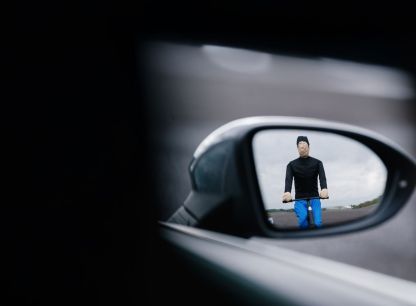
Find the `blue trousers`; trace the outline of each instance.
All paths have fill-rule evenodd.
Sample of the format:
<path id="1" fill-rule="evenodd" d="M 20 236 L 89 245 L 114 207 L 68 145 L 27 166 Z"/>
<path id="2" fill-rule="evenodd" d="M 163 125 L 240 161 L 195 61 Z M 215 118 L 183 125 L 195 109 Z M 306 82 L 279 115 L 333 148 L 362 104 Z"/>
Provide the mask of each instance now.
<path id="1" fill-rule="evenodd" d="M 294 210 L 295 211 L 298 221 L 299 226 L 302 230 L 309 227 L 308 215 L 307 206 L 307 201 L 305 200 L 297 200 L 295 201 Z M 321 204 L 320 199 L 311 199 L 310 202 L 312 209 L 313 220 L 316 227 L 321 227 L 322 225 L 321 208 Z"/>

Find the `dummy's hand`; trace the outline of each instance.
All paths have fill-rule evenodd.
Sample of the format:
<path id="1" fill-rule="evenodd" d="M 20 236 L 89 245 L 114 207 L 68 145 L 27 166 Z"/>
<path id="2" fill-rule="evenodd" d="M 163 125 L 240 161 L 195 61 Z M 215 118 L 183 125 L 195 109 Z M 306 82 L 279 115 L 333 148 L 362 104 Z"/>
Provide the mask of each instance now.
<path id="1" fill-rule="evenodd" d="M 284 193 L 282 198 L 284 202 L 288 202 L 292 200 L 291 194 L 290 192 L 286 192 Z"/>
<path id="2" fill-rule="evenodd" d="M 323 198 L 328 198 L 328 190 L 326 189 L 322 189 L 320 193 L 320 197 Z"/>

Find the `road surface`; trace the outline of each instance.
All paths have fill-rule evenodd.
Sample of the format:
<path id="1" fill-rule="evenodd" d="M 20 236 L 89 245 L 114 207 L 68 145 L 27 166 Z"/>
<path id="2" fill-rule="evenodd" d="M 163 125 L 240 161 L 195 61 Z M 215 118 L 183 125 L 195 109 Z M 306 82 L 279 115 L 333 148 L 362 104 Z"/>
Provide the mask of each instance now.
<path id="1" fill-rule="evenodd" d="M 345 222 L 359 219 L 368 215 L 373 212 L 375 207 L 368 207 L 352 209 L 328 209 L 322 210 L 322 223 L 325 227 L 325 225 L 330 225 L 339 224 Z M 278 228 L 286 229 L 289 228 L 297 228 L 298 224 L 295 212 L 291 211 L 280 211 L 276 212 L 272 212 L 268 214 L 273 220 L 273 224 Z"/>

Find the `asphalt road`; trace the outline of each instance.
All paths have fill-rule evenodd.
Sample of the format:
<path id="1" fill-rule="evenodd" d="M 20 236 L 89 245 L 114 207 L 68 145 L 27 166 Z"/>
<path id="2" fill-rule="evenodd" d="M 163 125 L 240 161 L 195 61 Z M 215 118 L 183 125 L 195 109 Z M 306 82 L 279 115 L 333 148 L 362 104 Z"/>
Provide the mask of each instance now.
<path id="1" fill-rule="evenodd" d="M 363 207 L 365 208 L 351 209 L 327 209 L 321 211 L 322 223 L 324 226 L 340 224 L 344 222 L 352 221 L 369 215 L 374 211 L 375 207 Z M 278 228 L 285 229 L 292 228 L 298 228 L 298 224 L 295 212 L 291 211 L 280 211 L 276 212 L 269 213 L 269 217 L 273 218 L 273 224 Z"/>
<path id="2" fill-rule="evenodd" d="M 197 146 L 208 134 L 223 124 L 241 117 L 264 115 L 279 115 L 309 117 L 344 122 L 367 128 L 390 138 L 412 154 L 416 153 L 416 130 L 415 109 L 412 103 L 413 97 L 394 95 L 379 95 L 375 92 L 354 91 L 354 85 L 349 92 L 327 89 L 325 79 L 313 88 L 306 86 L 308 82 L 301 77 L 306 73 L 292 73 L 292 83 L 282 83 L 274 79 L 270 81 L 255 74 L 227 71 L 220 67 L 211 67 L 198 48 L 152 48 L 149 63 L 149 94 L 154 102 L 148 113 L 155 118 L 152 137 L 155 160 L 155 178 L 161 192 L 157 195 L 162 205 L 158 207 L 160 220 L 165 220 L 182 204 L 191 188 L 188 170 L 188 165 Z M 253 239 L 347 263 L 401 278 L 416 281 L 416 196 L 414 193 L 407 205 L 394 217 L 380 226 L 360 232 L 323 238 L 282 240 L 254 237 Z M 383 72 L 368 74 L 375 78 Z M 308 78 L 315 79 L 320 76 L 309 75 Z M 344 71 L 353 75 L 355 71 Z M 357 74 L 366 74 L 359 70 Z"/>

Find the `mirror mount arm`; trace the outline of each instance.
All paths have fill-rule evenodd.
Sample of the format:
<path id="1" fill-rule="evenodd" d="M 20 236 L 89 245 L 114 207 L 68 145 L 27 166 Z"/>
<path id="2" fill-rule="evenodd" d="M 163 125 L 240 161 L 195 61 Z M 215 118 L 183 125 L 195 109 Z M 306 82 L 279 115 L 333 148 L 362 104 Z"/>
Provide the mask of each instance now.
<path id="1" fill-rule="evenodd" d="M 227 196 L 203 192 L 199 192 L 194 190 L 190 192 L 184 203 L 167 221 L 170 222 L 179 224 L 195 226 L 199 227 L 203 227 L 205 222 L 209 222 L 212 226 L 212 223 L 216 223 L 215 215 L 222 215 L 217 213 L 222 210 L 228 205 L 224 205 L 228 200 Z M 221 224 L 222 222 L 217 221 Z"/>

